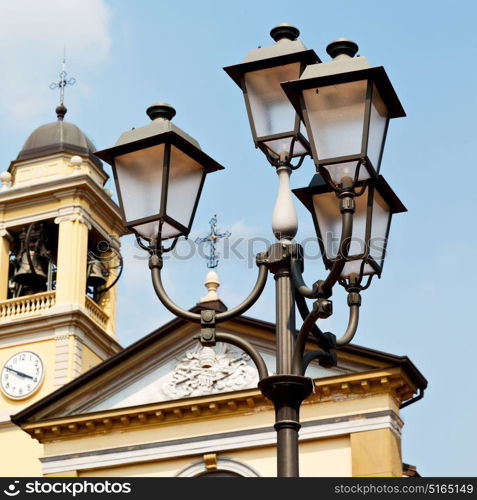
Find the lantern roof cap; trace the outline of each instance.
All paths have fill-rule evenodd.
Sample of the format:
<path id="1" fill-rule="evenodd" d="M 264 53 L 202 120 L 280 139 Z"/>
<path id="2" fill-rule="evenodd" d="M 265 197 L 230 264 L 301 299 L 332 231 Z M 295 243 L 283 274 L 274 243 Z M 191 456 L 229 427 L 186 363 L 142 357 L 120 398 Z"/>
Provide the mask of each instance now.
<path id="1" fill-rule="evenodd" d="M 245 63 L 269 58 L 286 55 L 307 50 L 304 44 L 299 40 L 297 38 L 299 34 L 299 30 L 291 25 L 284 23 L 275 27 L 271 30 L 270 34 L 275 41 L 274 45 L 263 47 L 260 46 L 255 49 L 250 50 L 246 55 L 243 61 Z"/>
<path id="2" fill-rule="evenodd" d="M 170 121 L 175 115 L 175 109 L 169 104 L 162 102 L 157 102 L 148 107 L 146 111 L 151 120 L 151 122 L 144 126 L 132 129 L 122 133 L 112 148 L 95 151 L 94 155 L 112 165 L 115 157 L 151 147 L 164 143 L 172 144 L 181 150 L 196 161 L 203 165 L 207 173 L 225 168 L 203 151 L 197 141 Z"/>
<path id="3" fill-rule="evenodd" d="M 318 64 L 308 65 L 305 69 L 300 79 L 314 78 L 344 73 L 372 68 L 369 62 L 364 56 L 355 57 L 351 57 L 341 52 L 339 55 L 330 61 Z"/>
<path id="4" fill-rule="evenodd" d="M 270 34 L 275 41 L 273 45 L 264 47 L 260 46 L 258 48 L 250 50 L 246 55 L 242 63 L 223 68 L 235 82 L 239 86 L 241 86 L 242 75 L 247 72 L 254 71 L 297 62 L 301 62 L 305 64 L 312 64 L 319 63 L 320 59 L 314 51 L 308 48 L 297 38 L 300 32 L 297 28 L 287 23 L 283 23 L 271 29 Z"/>
<path id="5" fill-rule="evenodd" d="M 299 115 L 303 120 L 303 111 L 299 96 L 301 91 L 308 89 L 370 79 L 375 83 L 389 111 L 389 118 L 396 118 L 406 116 L 405 112 L 384 68 L 380 66 L 371 66 L 368 60 L 363 56 L 351 57 L 357 52 L 358 46 L 350 40 L 341 38 L 329 44 L 327 50 L 335 58 L 328 62 L 307 65 L 300 78 L 294 81 L 282 82 L 281 86 Z"/>
<path id="6" fill-rule="evenodd" d="M 114 146 L 115 147 L 141 140 L 161 134 L 171 132 L 175 133 L 196 147 L 201 150 L 200 143 L 185 132 L 171 121 L 176 113 L 175 109 L 169 104 L 162 102 L 157 102 L 148 107 L 146 112 L 151 119 L 151 122 L 144 126 L 132 129 L 122 133 L 116 142 Z"/>

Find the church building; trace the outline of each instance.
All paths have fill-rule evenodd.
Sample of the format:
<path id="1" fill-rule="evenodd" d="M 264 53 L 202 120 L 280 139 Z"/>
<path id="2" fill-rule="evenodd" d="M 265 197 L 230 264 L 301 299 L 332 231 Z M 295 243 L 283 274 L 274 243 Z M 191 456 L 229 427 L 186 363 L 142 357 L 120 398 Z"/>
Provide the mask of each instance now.
<path id="1" fill-rule="evenodd" d="M 197 338 L 200 328 L 177 317 L 123 350 L 115 335 L 116 284 L 122 271 L 119 239 L 124 233 L 118 207 L 104 187 L 107 176 L 91 142 L 78 127 L 64 120 L 66 109 L 61 103 L 57 110 L 57 120 L 34 130 L 7 171 L 0 175 L 0 425 L 0 476 L 58 476 L 77 477 L 108 476 L 191 477 L 203 475 L 261 477 L 276 476 L 276 440 L 273 405 L 257 388 L 258 374 L 248 355 L 236 347 L 220 343 L 213 347 L 202 347 Z M 301 407 L 300 476 L 379 477 L 417 476 L 414 468 L 403 463 L 401 452 L 402 407 L 421 399 L 428 382 L 407 356 L 390 354 L 350 344 L 337 350 L 338 366 L 328 369 L 313 361 L 307 374 L 314 380 L 314 392 Z M 272 374 L 275 364 L 275 325 L 245 315 L 221 324 L 218 331 L 236 334 L 256 346 Z M 217 293 L 218 275 L 210 271 L 206 280 L 207 293 L 194 308 L 227 309 Z M 306 348 L 316 349 L 313 338 Z"/>

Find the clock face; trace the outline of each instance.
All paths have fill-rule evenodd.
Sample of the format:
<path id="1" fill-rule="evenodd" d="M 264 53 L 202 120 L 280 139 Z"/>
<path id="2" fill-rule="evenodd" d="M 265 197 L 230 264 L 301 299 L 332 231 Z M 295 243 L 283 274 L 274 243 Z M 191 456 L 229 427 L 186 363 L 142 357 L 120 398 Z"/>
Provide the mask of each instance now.
<path id="1" fill-rule="evenodd" d="M 15 399 L 25 399 L 38 389 L 43 379 L 44 373 L 43 364 L 41 358 L 35 353 L 28 351 L 22 351 L 12 356 L 5 364 L 2 369 L 0 386 L 4 394 L 10 398 Z"/>

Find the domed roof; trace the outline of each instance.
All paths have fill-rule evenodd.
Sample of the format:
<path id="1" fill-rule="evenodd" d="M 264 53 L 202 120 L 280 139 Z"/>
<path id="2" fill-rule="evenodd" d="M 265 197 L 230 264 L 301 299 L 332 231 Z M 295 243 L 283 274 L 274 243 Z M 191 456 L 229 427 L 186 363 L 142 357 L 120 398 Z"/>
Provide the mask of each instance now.
<path id="1" fill-rule="evenodd" d="M 98 166 L 102 169 L 102 163 L 100 159 L 93 155 L 96 148 L 91 140 L 83 133 L 81 129 L 72 123 L 63 121 L 67 109 L 61 105 L 56 108 L 58 120 L 54 122 L 45 124 L 39 127 L 32 132 L 26 141 L 17 157 L 17 160 L 22 160 L 35 158 L 59 152 L 67 152 L 83 156 L 86 156 Z"/>

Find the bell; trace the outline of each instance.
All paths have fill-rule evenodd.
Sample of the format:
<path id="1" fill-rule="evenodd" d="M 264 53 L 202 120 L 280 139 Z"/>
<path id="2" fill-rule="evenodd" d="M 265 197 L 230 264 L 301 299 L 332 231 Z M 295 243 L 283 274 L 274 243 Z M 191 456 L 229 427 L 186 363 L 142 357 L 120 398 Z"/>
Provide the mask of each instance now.
<path id="1" fill-rule="evenodd" d="M 109 273 L 102 262 L 97 259 L 91 259 L 88 263 L 87 282 L 87 286 L 96 288 L 100 286 L 105 286 Z"/>
<path id="2" fill-rule="evenodd" d="M 37 253 L 33 250 L 29 250 L 33 269 L 31 268 L 26 250 L 22 253 L 18 269 L 15 270 L 13 279 L 17 284 L 31 288 L 41 288 L 47 283 L 47 276 L 41 265 L 40 259 Z"/>

